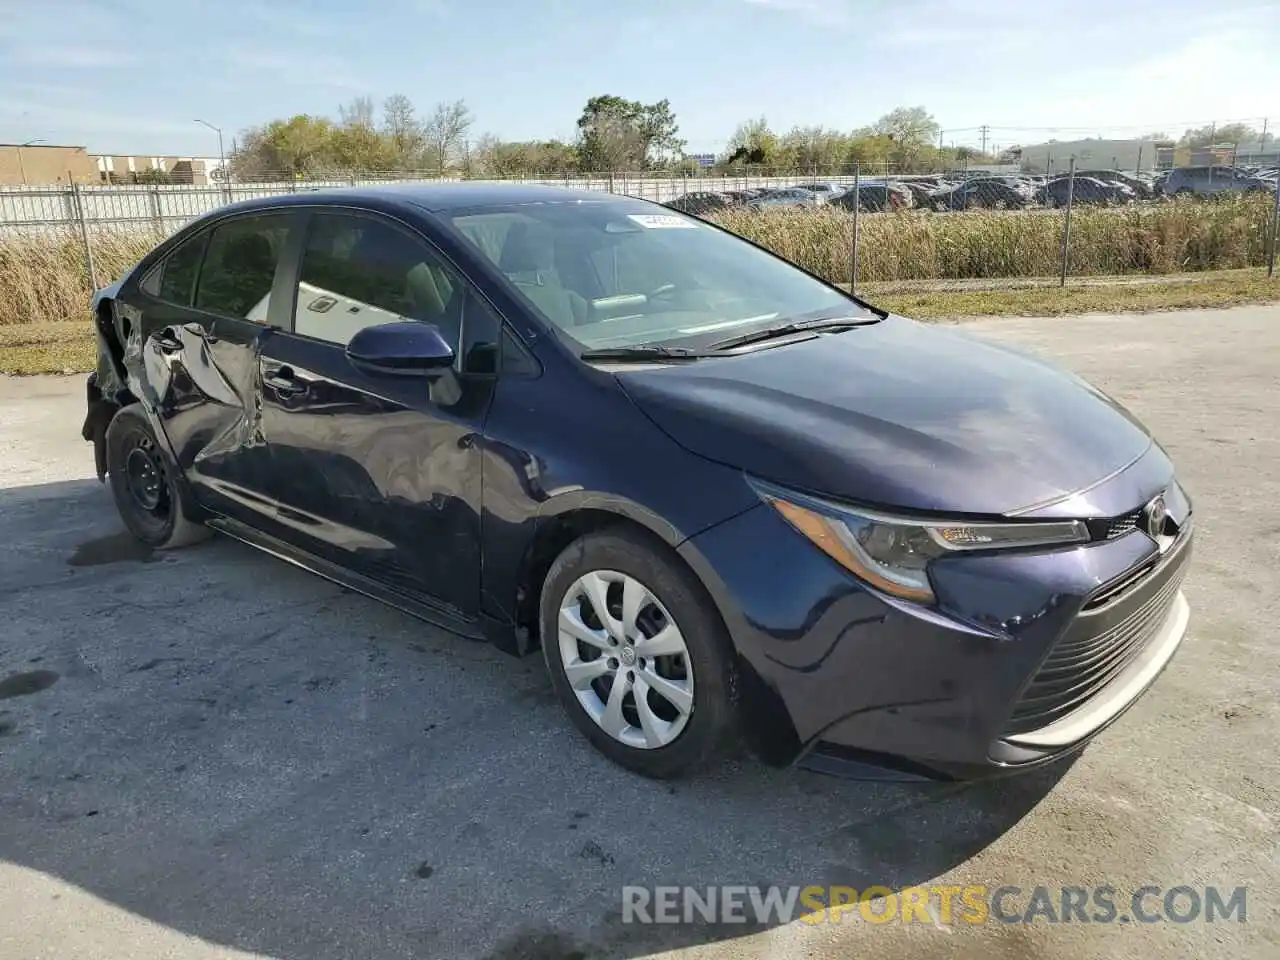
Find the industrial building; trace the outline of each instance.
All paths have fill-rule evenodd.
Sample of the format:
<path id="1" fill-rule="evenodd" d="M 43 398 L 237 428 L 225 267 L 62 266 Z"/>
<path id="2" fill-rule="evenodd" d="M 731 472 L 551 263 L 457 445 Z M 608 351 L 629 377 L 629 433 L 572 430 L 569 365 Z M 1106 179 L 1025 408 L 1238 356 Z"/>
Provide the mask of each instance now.
<path id="1" fill-rule="evenodd" d="M 24 143 L 0 143 L 0 186 L 49 185 L 74 183 L 91 184 L 100 182 L 98 166 L 85 147 L 39 143 L 33 141 Z"/>
<path id="2" fill-rule="evenodd" d="M 1051 141 L 1041 144 L 1021 147 L 1017 151 L 1021 168 L 1024 172 L 1036 174 L 1065 173 L 1074 157 L 1077 169 L 1109 169 L 1125 171 L 1151 171 L 1157 168 L 1157 145 L 1151 140 L 1084 139 L 1075 141 Z"/>
<path id="3" fill-rule="evenodd" d="M 135 156 L 90 154 L 84 146 L 58 145 L 29 140 L 24 143 L 0 144 L 0 186 L 48 186 L 65 185 L 72 182 L 84 185 L 145 183 L 149 182 L 203 185 L 218 180 L 218 159 L 169 156 Z"/>

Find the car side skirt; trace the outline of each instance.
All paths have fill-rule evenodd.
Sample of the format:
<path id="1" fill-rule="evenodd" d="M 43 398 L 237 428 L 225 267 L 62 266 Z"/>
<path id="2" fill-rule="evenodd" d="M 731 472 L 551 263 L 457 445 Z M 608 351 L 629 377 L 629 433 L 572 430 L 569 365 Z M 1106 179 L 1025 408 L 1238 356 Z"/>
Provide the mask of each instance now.
<path id="1" fill-rule="evenodd" d="M 412 596 L 302 550 L 233 519 L 219 516 L 206 521 L 211 528 L 319 576 L 400 610 L 405 613 L 471 640 L 488 640 L 493 639 L 480 620 L 467 618 L 449 611 L 423 598 Z"/>

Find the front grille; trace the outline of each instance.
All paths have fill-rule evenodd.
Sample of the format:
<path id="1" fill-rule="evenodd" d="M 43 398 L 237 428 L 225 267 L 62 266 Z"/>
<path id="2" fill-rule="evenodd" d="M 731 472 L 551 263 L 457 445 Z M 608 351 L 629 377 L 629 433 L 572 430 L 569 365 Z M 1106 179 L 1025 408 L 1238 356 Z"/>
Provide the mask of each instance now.
<path id="1" fill-rule="evenodd" d="M 1185 576 L 1190 550 L 1186 541 L 1159 567 L 1140 570 L 1136 587 L 1132 576 L 1103 588 L 1108 599 L 1106 604 L 1087 606 L 1052 649 L 1018 699 L 1006 728 L 1006 734 L 1024 733 L 1047 726 L 1078 709 L 1110 683 L 1133 662 L 1165 620 Z"/>
<path id="2" fill-rule="evenodd" d="M 1103 533 L 1104 540 L 1112 540 L 1125 535 L 1135 530 L 1142 516 L 1142 510 L 1136 510 L 1127 514 L 1108 520 Z"/>

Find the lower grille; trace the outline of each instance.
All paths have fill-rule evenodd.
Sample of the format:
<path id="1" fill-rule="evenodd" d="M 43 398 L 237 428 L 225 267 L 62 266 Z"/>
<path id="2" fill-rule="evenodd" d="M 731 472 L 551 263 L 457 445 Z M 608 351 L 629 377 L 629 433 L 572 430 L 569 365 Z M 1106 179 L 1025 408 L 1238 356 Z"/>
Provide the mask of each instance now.
<path id="1" fill-rule="evenodd" d="M 1110 683 L 1132 663 L 1166 619 L 1185 575 L 1190 550 L 1187 543 L 1182 543 L 1161 569 L 1148 572 L 1140 589 L 1114 604 L 1081 614 L 1055 645 L 1017 701 L 1006 729 L 1006 734 L 1025 733 L 1048 725 L 1078 709 Z"/>

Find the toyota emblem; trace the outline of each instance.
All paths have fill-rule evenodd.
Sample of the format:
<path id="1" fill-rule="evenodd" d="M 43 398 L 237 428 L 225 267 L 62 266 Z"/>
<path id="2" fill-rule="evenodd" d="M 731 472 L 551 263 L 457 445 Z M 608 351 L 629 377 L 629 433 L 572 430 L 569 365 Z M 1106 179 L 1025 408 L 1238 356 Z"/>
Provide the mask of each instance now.
<path id="1" fill-rule="evenodd" d="M 1154 539 L 1163 535 L 1168 517 L 1168 511 L 1163 494 L 1155 497 L 1148 505 L 1145 511 L 1145 520 L 1146 532 Z"/>

